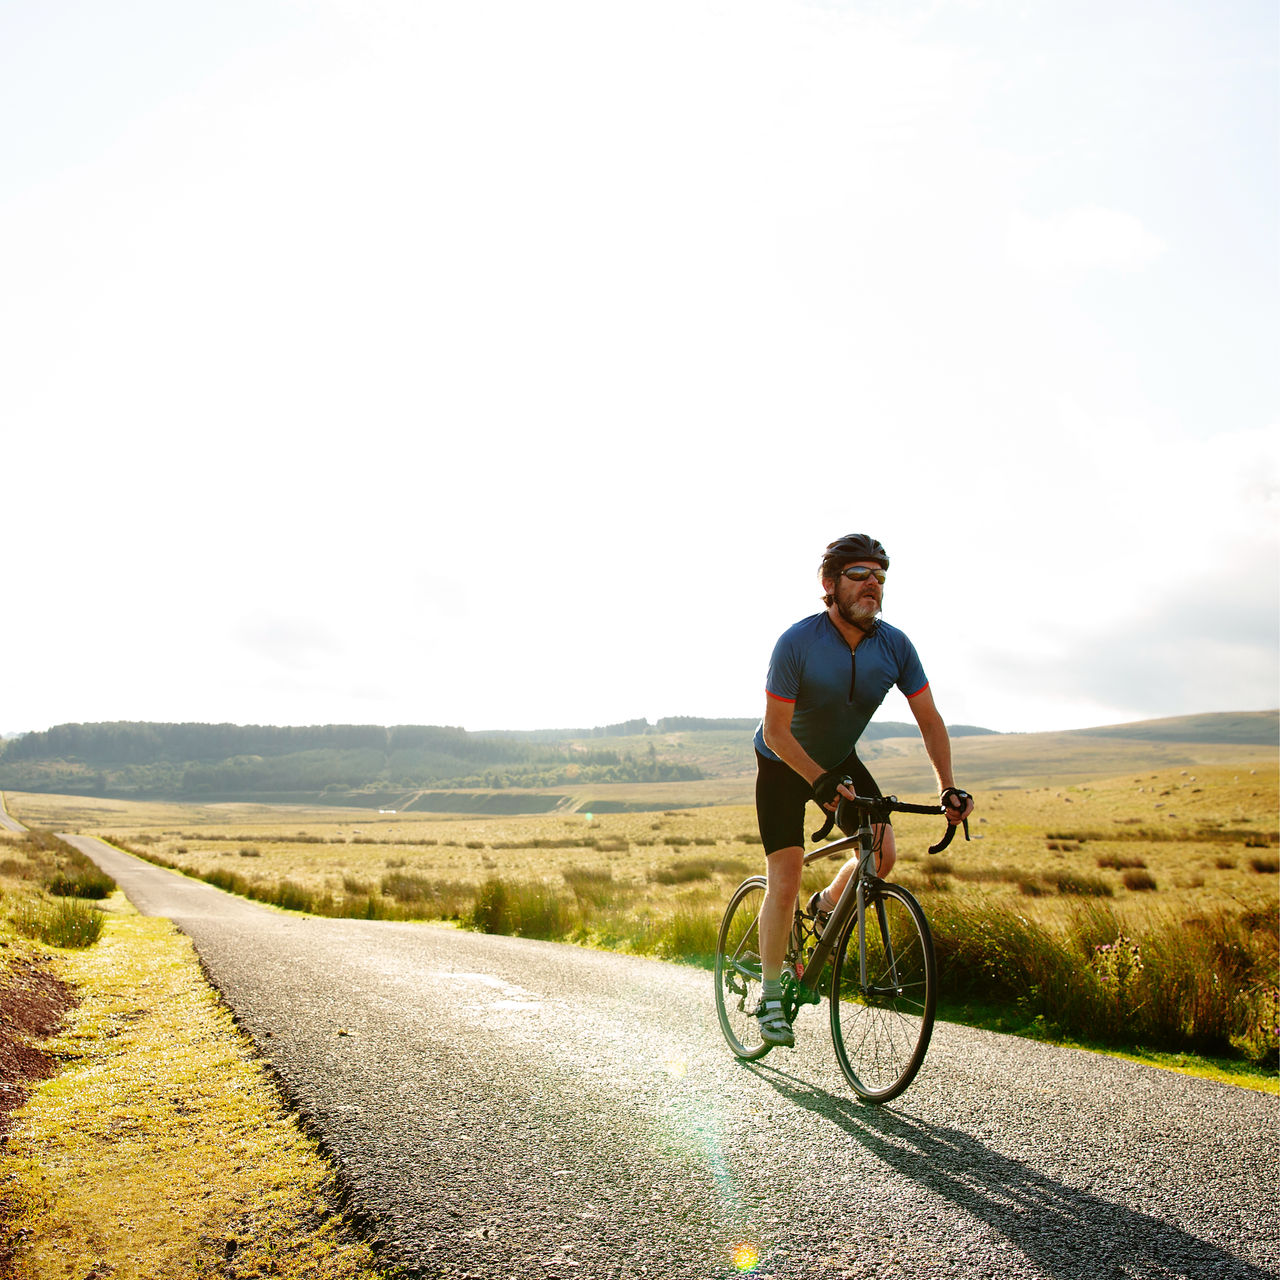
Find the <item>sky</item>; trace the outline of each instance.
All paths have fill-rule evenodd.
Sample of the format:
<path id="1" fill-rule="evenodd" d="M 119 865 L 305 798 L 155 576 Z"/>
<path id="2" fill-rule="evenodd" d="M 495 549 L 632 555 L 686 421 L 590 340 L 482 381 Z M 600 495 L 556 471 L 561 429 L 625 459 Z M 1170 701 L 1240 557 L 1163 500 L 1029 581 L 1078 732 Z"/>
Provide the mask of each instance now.
<path id="1" fill-rule="evenodd" d="M 104 720 L 461 725 L 471 730 L 589 726 L 638 717 L 758 715 L 772 643 L 788 625 L 822 608 L 816 570 L 824 544 L 845 533 L 871 532 L 892 557 L 883 615 L 914 640 L 945 719 L 1007 731 L 1057 730 L 1179 714 L 1276 708 L 1280 642 L 1277 10 L 1273 4 L 1122 0 L 541 0 L 9 0 L 0 19 L 0 469 L 3 519 L 0 732 Z M 880 718 L 911 718 L 894 691 Z"/>

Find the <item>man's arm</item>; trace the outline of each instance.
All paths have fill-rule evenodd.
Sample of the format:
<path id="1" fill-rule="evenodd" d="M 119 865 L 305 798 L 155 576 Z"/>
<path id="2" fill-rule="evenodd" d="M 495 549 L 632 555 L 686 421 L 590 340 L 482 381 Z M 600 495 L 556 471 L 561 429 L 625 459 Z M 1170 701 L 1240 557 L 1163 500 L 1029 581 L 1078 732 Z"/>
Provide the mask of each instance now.
<path id="1" fill-rule="evenodd" d="M 951 747 L 948 733 L 943 720 L 935 705 L 930 687 L 926 686 L 922 691 L 908 700 L 937 779 L 940 793 L 955 786 L 952 770 Z M 954 824 L 968 817 L 973 810 L 974 804 L 971 796 L 963 810 L 947 809 L 948 820 Z"/>
<path id="2" fill-rule="evenodd" d="M 791 724 L 794 713 L 794 704 L 767 694 L 763 728 L 765 745 L 811 785 L 826 771 L 804 749 L 791 731 Z M 849 799 L 856 798 L 855 793 L 848 787 L 841 786 L 837 793 Z M 828 807 L 835 809 L 835 801 Z"/>

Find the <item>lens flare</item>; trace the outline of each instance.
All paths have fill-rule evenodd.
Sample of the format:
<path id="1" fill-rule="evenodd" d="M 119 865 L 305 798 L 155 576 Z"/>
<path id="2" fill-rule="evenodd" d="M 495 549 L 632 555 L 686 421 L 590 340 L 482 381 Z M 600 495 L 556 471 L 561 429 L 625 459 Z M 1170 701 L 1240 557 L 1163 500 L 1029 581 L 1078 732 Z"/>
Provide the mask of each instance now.
<path id="1" fill-rule="evenodd" d="M 757 1247 L 748 1243 L 742 1243 L 735 1248 L 732 1255 L 732 1264 L 739 1273 L 746 1273 L 754 1271 L 760 1264 L 760 1254 Z"/>

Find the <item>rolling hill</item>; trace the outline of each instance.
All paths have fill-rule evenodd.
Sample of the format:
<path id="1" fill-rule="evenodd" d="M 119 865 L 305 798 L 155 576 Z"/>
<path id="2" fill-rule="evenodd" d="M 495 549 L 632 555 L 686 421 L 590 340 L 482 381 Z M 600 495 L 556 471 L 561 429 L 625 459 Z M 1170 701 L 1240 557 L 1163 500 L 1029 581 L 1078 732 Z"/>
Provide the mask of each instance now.
<path id="1" fill-rule="evenodd" d="M 755 763 L 750 740 L 755 720 L 670 717 L 651 724 L 642 719 L 588 729 L 474 732 L 442 726 L 333 726 L 291 727 L 141 723 L 66 725 L 7 741 L 0 746 L 0 789 L 180 801 L 255 801 L 461 812 L 543 812 L 553 809 L 648 809 L 752 801 Z M 1203 714 L 1053 733 L 1002 734 L 972 726 L 950 726 L 957 779 L 970 789 L 1051 785 L 1133 769 L 1275 758 L 1280 740 L 1280 711 Z M 883 789 L 904 794 L 931 791 L 933 776 L 914 725 L 873 721 L 859 749 Z"/>

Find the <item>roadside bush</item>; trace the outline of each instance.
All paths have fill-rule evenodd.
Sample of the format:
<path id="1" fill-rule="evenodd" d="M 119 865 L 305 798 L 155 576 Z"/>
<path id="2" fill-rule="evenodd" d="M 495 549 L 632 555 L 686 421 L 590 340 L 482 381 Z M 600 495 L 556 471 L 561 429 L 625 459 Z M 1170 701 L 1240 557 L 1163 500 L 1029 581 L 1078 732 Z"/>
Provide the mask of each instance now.
<path id="1" fill-rule="evenodd" d="M 116 884 L 114 880 L 95 866 L 91 865 L 86 867 L 60 871 L 53 874 L 46 882 L 46 888 L 51 895 L 58 897 L 97 900 L 105 899 L 115 890 Z"/>
<path id="2" fill-rule="evenodd" d="M 1013 1000 L 1030 1016 L 1042 1018 L 1049 1031 L 1107 1044 L 1135 1044 L 1152 1048 L 1242 1055 L 1254 1062 L 1277 1063 L 1277 926 L 1273 913 L 1221 911 L 1187 920 L 1167 915 L 1135 933 L 1122 926 L 1108 903 L 1081 903 L 1065 928 L 1052 929 L 992 903 L 930 893 L 926 903 L 937 951 L 941 994 L 992 1002 Z"/>
<path id="3" fill-rule="evenodd" d="M 1249 860 L 1252 870 L 1258 873 L 1273 874 L 1280 873 L 1280 858 L 1273 857 L 1253 857 Z"/>
<path id="4" fill-rule="evenodd" d="M 541 883 L 510 883 L 497 876 L 492 876 L 480 886 L 473 905 L 466 918 L 469 926 L 482 932 L 546 939 L 569 937 L 577 922 L 576 913 L 573 907 L 549 886 Z"/>
<path id="5" fill-rule="evenodd" d="M 26 936 L 59 948 L 85 948 L 99 941 L 104 923 L 103 913 L 88 903 L 77 899 L 62 899 L 49 905 L 42 903 L 28 904 L 19 911 L 14 921 L 16 929 Z"/>
<path id="6" fill-rule="evenodd" d="M 573 892 L 580 908 L 585 906 L 596 909 L 606 908 L 615 904 L 619 896 L 611 868 L 569 867 L 562 871 L 563 878 Z"/>
<path id="7" fill-rule="evenodd" d="M 266 888 L 255 886 L 250 890 L 250 896 L 286 910 L 306 912 L 315 912 L 315 895 L 304 887 L 290 880 L 284 880 Z"/>
<path id="8" fill-rule="evenodd" d="M 438 880 L 410 872 L 394 872 L 383 877 L 381 883 L 381 892 L 399 903 L 404 910 L 402 914 L 410 918 L 429 919 L 456 919 L 462 914 L 464 904 L 471 899 L 473 890 L 468 886 L 454 881 Z"/>
<path id="9" fill-rule="evenodd" d="M 252 896 L 250 892 L 251 886 L 249 881 L 243 876 L 238 873 L 221 869 L 215 869 L 199 877 L 208 883 L 227 892 L 247 897 Z"/>
<path id="10" fill-rule="evenodd" d="M 664 957 L 686 961 L 708 969 L 713 967 L 721 914 L 719 910 L 682 906 L 677 909 L 659 932 L 655 947 L 656 953 Z"/>

